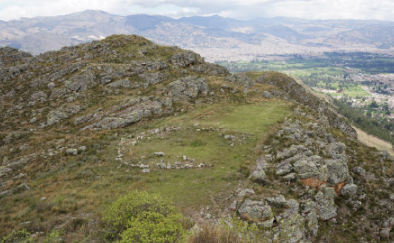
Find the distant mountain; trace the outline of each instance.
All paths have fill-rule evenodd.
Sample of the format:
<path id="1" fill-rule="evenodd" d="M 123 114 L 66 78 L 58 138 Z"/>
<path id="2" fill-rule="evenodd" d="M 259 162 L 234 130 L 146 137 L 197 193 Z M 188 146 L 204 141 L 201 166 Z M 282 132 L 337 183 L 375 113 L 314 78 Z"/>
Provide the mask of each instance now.
<path id="1" fill-rule="evenodd" d="M 221 60 L 236 60 L 256 58 L 263 58 L 268 55 L 319 53 L 334 51 L 362 51 L 391 53 L 394 49 L 394 23 L 378 21 L 338 20 L 308 20 L 282 17 L 272 18 L 261 18 L 249 20 L 239 20 L 214 16 L 204 17 L 198 16 L 175 19 L 164 16 L 138 14 L 140 15 L 120 16 L 111 14 L 101 11 L 88 10 L 83 12 L 53 17 L 23 18 L 21 20 L 5 22 L 0 20 L 0 46 L 12 46 L 36 54 L 51 50 L 56 50 L 68 45 L 74 45 L 94 40 L 98 40 L 114 34 L 136 34 L 144 36 L 157 43 L 167 45 L 174 45 L 200 52 L 210 61 Z"/>

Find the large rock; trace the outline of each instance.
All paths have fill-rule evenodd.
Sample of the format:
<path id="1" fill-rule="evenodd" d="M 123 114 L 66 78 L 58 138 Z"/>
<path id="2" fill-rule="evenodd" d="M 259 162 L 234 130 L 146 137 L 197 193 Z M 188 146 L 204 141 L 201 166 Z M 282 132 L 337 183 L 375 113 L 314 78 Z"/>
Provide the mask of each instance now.
<path id="1" fill-rule="evenodd" d="M 54 125 L 55 124 L 61 121 L 70 117 L 71 115 L 76 114 L 83 110 L 81 106 L 77 105 L 70 105 L 66 106 L 63 106 L 53 111 L 50 111 L 47 116 L 47 122 L 48 126 Z"/>
<path id="2" fill-rule="evenodd" d="M 302 212 L 305 216 L 306 224 L 306 235 L 310 237 L 313 237 L 317 235 L 319 227 L 318 221 L 318 217 L 316 207 L 316 203 L 310 200 L 308 200 L 302 203 Z"/>
<path id="3" fill-rule="evenodd" d="M 294 169 L 298 175 L 300 179 L 306 179 L 317 176 L 318 174 L 318 169 L 316 165 L 316 164 L 311 161 L 305 160 L 299 160 L 301 161 L 297 161 L 294 165 Z"/>
<path id="4" fill-rule="evenodd" d="M 354 184 L 348 184 L 344 186 L 341 190 L 341 194 L 346 197 L 352 198 L 356 196 L 357 194 L 358 186 Z"/>
<path id="5" fill-rule="evenodd" d="M 276 170 L 276 174 L 281 176 L 291 173 L 293 170 L 293 165 L 289 162 L 285 161 L 275 166 Z"/>
<path id="6" fill-rule="evenodd" d="M 254 201 L 250 199 L 246 199 L 243 203 L 238 210 L 239 213 L 243 219 L 254 222 L 259 222 L 267 220 L 272 218 L 273 217 L 273 213 L 271 207 L 267 205 L 262 201 Z"/>
<path id="7" fill-rule="evenodd" d="M 70 116 L 63 110 L 55 110 L 50 112 L 47 117 L 47 122 L 48 126 L 51 126 L 57 123 L 62 120 L 66 119 Z"/>
<path id="8" fill-rule="evenodd" d="M 282 219 L 279 223 L 278 227 L 274 230 L 275 234 L 274 238 L 276 243 L 277 242 L 281 242 L 296 243 L 301 241 L 304 236 L 305 226 L 305 219 L 301 215 L 297 213 L 292 218 L 288 218 Z"/>
<path id="9" fill-rule="evenodd" d="M 186 66 L 198 64 L 203 63 L 203 60 L 200 55 L 197 54 L 191 51 L 186 51 L 178 53 L 177 53 L 172 56 L 171 58 L 171 62 L 173 65 L 177 65 L 182 67 L 186 67 Z"/>
<path id="10" fill-rule="evenodd" d="M 133 124 L 141 120 L 141 114 L 137 111 L 136 111 L 129 113 L 126 117 L 120 118 L 122 117 L 106 117 L 104 118 L 99 122 L 93 125 L 94 128 L 109 129 L 123 128 Z"/>
<path id="11" fill-rule="evenodd" d="M 91 72 L 87 72 L 84 74 L 78 75 L 71 78 L 71 80 L 67 81 L 66 80 L 65 86 L 68 91 L 78 92 L 82 92 L 87 90 L 97 85 L 99 83 L 95 82 L 95 78 L 93 74 Z"/>
<path id="12" fill-rule="evenodd" d="M 324 185 L 322 186 L 321 186 L 320 190 L 315 196 L 317 211 L 317 213 L 320 219 L 324 220 L 328 220 L 334 218 L 337 214 L 337 208 L 334 201 L 337 195 L 335 189 L 332 187 L 327 187 Z"/>
<path id="13" fill-rule="evenodd" d="M 277 154 L 276 158 L 279 159 L 284 159 L 295 156 L 295 155 L 300 154 L 309 150 L 303 145 L 294 145 L 294 144 L 289 147 L 291 148 L 286 148 L 282 151 L 279 151 Z"/>
<path id="14" fill-rule="evenodd" d="M 331 159 L 329 160 L 325 160 L 326 165 L 328 170 L 328 182 L 332 185 L 336 185 L 340 183 L 345 181 L 349 176 L 349 172 L 348 167 L 346 162 L 341 159 L 339 160 L 335 160 Z"/>
<path id="15" fill-rule="evenodd" d="M 253 171 L 250 176 L 250 179 L 254 182 L 265 184 L 269 184 L 270 182 L 268 178 L 268 177 L 263 169 L 257 169 Z"/>
<path id="16" fill-rule="evenodd" d="M 48 97 L 47 97 L 46 93 L 42 91 L 38 91 L 38 92 L 33 93 L 30 98 L 31 101 L 33 101 L 37 102 L 42 103 L 46 102 Z"/>
<path id="17" fill-rule="evenodd" d="M 93 129 L 91 128 L 108 129 L 123 128 L 131 125 L 139 121 L 144 118 L 149 117 L 153 115 L 160 115 L 163 113 L 162 104 L 158 101 L 147 100 L 139 103 L 136 101 L 130 101 L 134 105 L 120 112 L 116 112 L 108 114 L 99 121 L 91 125 L 85 127 L 82 129 Z"/>
<path id="18" fill-rule="evenodd" d="M 207 95 L 209 91 L 209 89 L 207 81 L 205 78 L 200 78 L 189 76 L 184 78 L 183 78 L 173 82 L 168 85 L 169 95 L 173 97 L 180 98 L 194 98 L 196 97 L 200 94 Z"/>
<path id="19" fill-rule="evenodd" d="M 245 87 L 248 88 L 252 86 L 253 86 L 254 83 L 253 80 L 244 74 L 235 74 L 230 76 L 227 79 L 225 79 L 231 83 L 234 83 Z"/>
<path id="20" fill-rule="evenodd" d="M 366 175 L 366 170 L 359 166 L 358 166 L 354 168 L 353 171 L 355 173 L 363 177 L 367 176 Z"/>

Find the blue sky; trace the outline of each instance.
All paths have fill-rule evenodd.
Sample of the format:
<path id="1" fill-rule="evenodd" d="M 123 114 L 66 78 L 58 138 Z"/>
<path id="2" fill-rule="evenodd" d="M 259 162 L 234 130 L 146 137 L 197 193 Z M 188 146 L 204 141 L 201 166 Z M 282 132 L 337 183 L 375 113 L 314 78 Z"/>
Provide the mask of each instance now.
<path id="1" fill-rule="evenodd" d="M 6 21 L 26 17 L 49 16 L 60 15 L 83 11 L 88 9 L 101 10 L 114 14 L 121 15 L 127 15 L 139 13 L 156 14 L 165 15 L 176 18 L 185 16 L 202 15 L 210 15 L 217 14 L 221 16 L 242 19 L 246 19 L 260 17 L 272 17 L 281 16 L 311 19 L 366 19 L 394 21 L 394 0 L 283 0 L 199 0 L 113 0 L 109 1 L 95 0 L 0 0 L 0 20 Z"/>

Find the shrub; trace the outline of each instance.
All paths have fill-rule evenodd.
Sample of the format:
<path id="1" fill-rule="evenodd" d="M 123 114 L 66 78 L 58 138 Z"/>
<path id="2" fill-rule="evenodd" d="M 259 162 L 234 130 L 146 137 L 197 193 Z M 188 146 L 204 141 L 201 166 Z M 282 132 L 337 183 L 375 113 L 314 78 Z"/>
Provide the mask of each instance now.
<path id="1" fill-rule="evenodd" d="M 110 240 L 120 240 L 120 242 L 142 242 L 146 243 L 150 242 L 159 243 L 165 243 L 176 242 L 182 239 L 185 231 L 182 227 L 182 215 L 171 205 L 170 201 L 163 198 L 156 194 L 149 194 L 146 192 L 135 191 L 120 198 L 113 203 L 106 212 L 103 218 L 107 225 L 107 233 L 106 237 Z"/>

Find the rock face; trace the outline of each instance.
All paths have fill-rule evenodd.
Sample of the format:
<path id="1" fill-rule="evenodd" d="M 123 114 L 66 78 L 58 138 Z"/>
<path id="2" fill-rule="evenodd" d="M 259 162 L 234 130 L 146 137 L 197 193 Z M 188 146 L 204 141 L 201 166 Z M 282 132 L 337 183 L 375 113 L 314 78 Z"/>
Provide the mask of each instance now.
<path id="1" fill-rule="evenodd" d="M 304 127 L 298 122 L 291 123 L 289 120 L 277 133 L 277 137 L 283 137 L 290 140 L 293 144 L 289 147 L 277 152 L 276 159 L 280 162 L 275 166 L 277 175 L 284 176 L 294 172 L 296 177 L 300 179 L 303 184 L 314 187 L 319 187 L 324 184 L 332 186 L 337 186 L 345 181 L 350 177 L 345 150 L 346 146 L 342 143 L 335 142 L 331 134 L 327 133 L 327 131 L 316 123 L 312 123 L 308 124 Z M 319 155 L 323 150 L 325 158 L 323 158 Z M 293 175 L 287 179 L 288 181 Z"/>
<path id="2" fill-rule="evenodd" d="M 67 120 L 74 118 L 74 125 L 83 125 L 88 128 L 111 129 L 125 127 L 140 121 L 147 117 L 164 115 L 172 112 L 173 100 L 181 102 L 188 99 L 196 99 L 200 95 L 204 96 L 208 94 L 209 88 L 206 75 L 229 75 L 228 71 L 223 67 L 205 62 L 201 56 L 193 52 L 174 48 L 160 47 L 139 36 L 117 36 L 108 38 L 100 42 L 94 42 L 72 47 L 67 47 L 58 52 L 45 53 L 34 57 L 27 53 L 10 48 L 0 48 L 1 66 L 0 65 L 1 82 L 13 80 L 18 84 L 18 92 L 29 98 L 17 100 L 15 96 L 17 90 L 0 91 L 0 99 L 7 97 L 7 102 L 15 102 L 15 106 L 23 108 L 27 106 L 32 107 L 39 114 L 32 114 L 28 121 L 31 125 L 42 128 L 62 123 Z M 75 119 L 75 115 L 105 100 L 107 96 L 128 92 L 134 99 L 138 98 L 138 92 L 132 92 L 136 89 L 142 90 L 155 89 L 160 83 L 163 89 L 159 93 L 165 90 L 169 93 L 168 97 L 161 96 L 155 100 L 151 95 L 150 101 L 142 100 L 136 107 L 130 108 L 131 104 L 108 105 L 104 111 L 86 114 Z M 145 47 L 141 50 L 127 49 L 132 45 L 140 45 Z M 42 112 L 46 117 L 46 123 L 36 121 L 43 121 Z M 10 127 L 15 124 L 8 123 Z M 169 58 L 168 53 L 173 53 Z M 4 120 L 9 119 L 5 115 Z"/>

